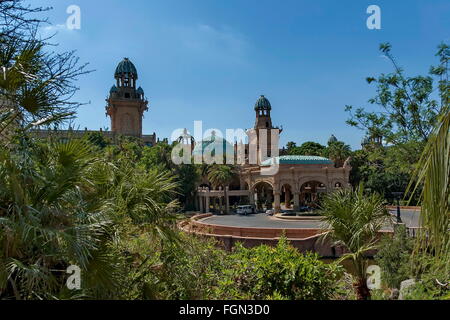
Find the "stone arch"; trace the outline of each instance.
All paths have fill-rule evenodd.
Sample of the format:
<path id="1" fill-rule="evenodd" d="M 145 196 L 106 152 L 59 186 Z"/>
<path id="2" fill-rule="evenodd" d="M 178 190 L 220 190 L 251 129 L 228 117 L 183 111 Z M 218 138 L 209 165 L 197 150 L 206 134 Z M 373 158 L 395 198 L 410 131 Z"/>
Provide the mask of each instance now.
<path id="1" fill-rule="evenodd" d="M 330 187 L 332 191 L 333 190 L 339 188 L 345 188 L 347 185 L 344 180 L 340 179 L 336 179 L 332 180 Z"/>
<path id="2" fill-rule="evenodd" d="M 327 192 L 329 188 L 326 182 L 322 179 L 317 179 L 313 177 L 310 179 L 302 179 L 300 186 L 300 206 L 316 207 L 319 205 L 320 201 L 321 194 Z"/>
<path id="3" fill-rule="evenodd" d="M 252 184 L 252 188 L 251 189 L 253 190 L 255 186 L 261 183 L 266 183 L 270 185 L 272 189 L 272 190 L 276 190 L 275 186 L 275 182 L 274 184 L 271 180 L 265 179 L 259 179 L 253 182 L 255 183 Z"/>
<path id="4" fill-rule="evenodd" d="M 251 194 L 256 195 L 255 200 L 256 207 L 258 211 L 263 211 L 266 209 L 272 209 L 272 203 L 274 199 L 274 189 L 273 185 L 271 181 L 265 180 L 261 180 L 256 182 L 252 185 Z"/>
<path id="5" fill-rule="evenodd" d="M 305 183 L 311 181 L 317 181 L 325 185 L 326 186 L 328 186 L 328 182 L 329 184 L 327 177 L 324 175 L 320 175 L 315 176 L 307 176 L 300 178 L 297 184 L 298 186 L 298 190 L 300 191 L 301 186 Z"/>

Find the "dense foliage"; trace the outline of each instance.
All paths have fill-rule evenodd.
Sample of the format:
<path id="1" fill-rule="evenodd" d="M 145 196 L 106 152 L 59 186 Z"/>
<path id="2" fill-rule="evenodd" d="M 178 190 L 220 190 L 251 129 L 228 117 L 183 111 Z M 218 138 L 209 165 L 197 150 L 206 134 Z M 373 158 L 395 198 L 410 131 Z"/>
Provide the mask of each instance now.
<path id="1" fill-rule="evenodd" d="M 343 269 L 336 264 L 326 264 L 318 260 L 318 256 L 311 254 L 301 254 L 287 243 L 286 239 L 282 238 L 279 242 L 277 247 L 271 247 L 262 245 L 252 249 L 246 249 L 241 245 L 237 246 L 231 257 L 233 264 L 220 279 L 217 291 L 220 299 L 295 299 L 306 300 L 319 299 L 324 300 L 332 298 L 337 292 L 336 284 L 342 275 Z"/>
<path id="2" fill-rule="evenodd" d="M 325 196 L 322 201 L 321 208 L 325 230 L 324 239 L 330 239 L 334 245 L 343 247 L 349 252 L 342 256 L 341 261 L 347 259 L 351 260 L 355 271 L 356 281 L 354 284 L 358 299 L 366 299 L 370 297 L 370 292 L 367 286 L 367 273 L 368 261 L 366 255 L 372 250 L 376 249 L 378 238 L 378 233 L 382 227 L 390 222 L 390 216 L 384 205 L 384 201 L 382 197 L 375 193 L 365 194 L 363 184 L 354 189 L 341 189 Z"/>
<path id="3" fill-rule="evenodd" d="M 6 72 L 0 79 L 0 299 L 327 299 L 351 297 L 349 283 L 353 283 L 358 299 L 365 299 L 371 295 L 367 287 L 367 252 L 380 247 L 377 259 L 383 271 L 382 279 L 387 287 L 396 287 L 408 276 L 418 281 L 406 298 L 449 299 L 450 223 L 449 215 L 450 129 L 448 66 L 449 49 L 444 43 L 438 49 L 439 65 L 432 68 L 428 77 L 406 77 L 391 55 L 389 44 L 380 48 L 394 64 L 395 73 L 367 80 L 378 83 L 378 95 L 369 102 L 385 109 L 381 115 L 358 109 L 348 123 L 366 128 L 369 138 L 383 137 L 388 146 L 372 141 L 353 154 L 352 183 L 366 182 L 365 188 L 340 190 L 325 196 L 322 209 L 328 240 L 349 250 L 342 259 L 351 259 L 354 269 L 354 278 L 345 273 L 337 263 L 326 264 L 313 254 L 301 254 L 283 237 L 276 247 L 262 246 L 249 249 L 239 244 L 228 254 L 215 241 L 179 232 L 177 225 L 182 211 L 193 208 L 195 186 L 202 180 L 209 180 L 213 186 L 227 187 L 236 176 L 235 167 L 227 165 L 174 165 L 171 160 L 172 145 L 163 142 L 150 148 L 135 138 L 120 137 L 112 141 L 100 133 L 89 133 L 82 137 L 62 137 L 57 134 L 38 139 L 34 128 L 41 126 L 55 127 L 72 117 L 79 103 L 73 101 L 77 77 L 88 73 L 73 52 L 50 54 L 47 42 L 36 38 L 36 31 L 43 21 L 29 16 L 47 9 L 23 6 L 21 0 L 0 0 L 0 62 Z M 394 237 L 378 241 L 378 231 L 389 219 L 384 200 L 392 191 L 405 190 L 409 182 L 411 196 L 422 203 L 421 223 L 424 228 L 413 247 L 399 226 Z M 287 153 L 330 157 L 340 167 L 351 153 L 349 146 L 334 138 L 325 146 L 310 141 L 298 147 L 292 142 L 288 144 Z M 81 287 L 77 290 L 68 290 L 66 268 L 76 264 L 81 270 Z M 432 77 L 438 78 L 439 101 L 431 95 L 435 84 Z"/>
<path id="4" fill-rule="evenodd" d="M 375 257 L 377 263 L 380 267 L 382 272 L 382 280 L 384 284 L 390 288 L 395 288 L 399 289 L 401 282 L 410 278 L 411 276 L 411 266 L 410 262 L 413 245 L 413 240 L 407 235 L 407 231 L 404 225 L 397 226 L 393 236 L 384 236 L 379 245 L 379 249 Z"/>

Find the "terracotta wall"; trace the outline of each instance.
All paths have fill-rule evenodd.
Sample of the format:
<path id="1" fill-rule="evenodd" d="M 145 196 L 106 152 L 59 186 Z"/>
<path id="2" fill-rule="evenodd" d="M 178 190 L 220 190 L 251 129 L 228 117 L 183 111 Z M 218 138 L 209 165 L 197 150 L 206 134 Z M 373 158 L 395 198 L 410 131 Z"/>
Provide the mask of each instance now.
<path id="1" fill-rule="evenodd" d="M 284 231 L 285 235 L 292 246 L 296 248 L 301 252 L 306 252 L 308 251 L 316 253 L 325 258 L 336 258 L 341 256 L 345 251 L 342 247 L 334 246 L 330 241 L 322 239 L 322 230 L 318 229 L 288 229 L 266 228 L 243 228 L 227 226 L 221 226 L 209 224 L 198 221 L 206 217 L 211 216 L 211 214 L 201 214 L 180 223 L 179 226 L 183 231 L 207 237 L 212 237 L 219 241 L 226 250 L 231 251 L 235 244 L 238 242 L 249 248 L 264 244 L 272 246 L 276 246 Z M 382 231 L 379 235 L 386 234 L 393 234 L 388 231 Z M 373 256 L 376 252 L 368 252 L 367 256 Z"/>

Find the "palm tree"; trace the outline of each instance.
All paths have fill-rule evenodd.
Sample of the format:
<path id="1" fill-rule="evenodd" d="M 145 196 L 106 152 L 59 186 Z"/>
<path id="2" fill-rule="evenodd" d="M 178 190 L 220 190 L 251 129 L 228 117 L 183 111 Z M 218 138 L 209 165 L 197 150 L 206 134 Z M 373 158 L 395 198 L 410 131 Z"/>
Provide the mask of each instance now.
<path id="1" fill-rule="evenodd" d="M 72 264 L 82 269 L 83 294 L 101 298 L 117 297 L 120 270 L 115 270 L 119 257 L 113 254 L 115 245 L 126 230 L 135 226 L 157 234 L 165 239 L 173 239 L 172 223 L 174 215 L 169 213 L 176 210 L 177 204 L 173 199 L 177 186 L 170 175 L 157 169 L 146 171 L 123 159 L 107 161 L 98 155 L 97 149 L 92 148 L 86 140 L 71 140 L 64 142 L 41 141 L 36 143 L 28 137 L 22 136 L 12 150 L 0 145 L 0 233 L 0 299 L 13 297 L 17 299 L 52 298 L 63 295 L 65 291 L 64 274 L 67 267 Z"/>
<path id="2" fill-rule="evenodd" d="M 418 168 L 409 187 L 415 192 L 423 184 L 421 196 L 421 207 L 420 224 L 423 229 L 418 238 L 417 247 L 414 254 L 426 252 L 432 252 L 436 262 L 435 266 L 443 266 L 445 269 L 444 274 L 449 274 L 450 254 L 450 108 L 447 108 L 442 114 L 438 123 L 434 131 L 429 138 L 417 167 Z"/>
<path id="3" fill-rule="evenodd" d="M 334 142 L 330 142 L 326 151 L 325 152 L 330 159 L 334 161 L 336 167 L 341 167 L 346 159 L 351 155 L 351 150 L 350 146 L 341 141 L 336 141 Z"/>
<path id="4" fill-rule="evenodd" d="M 236 176 L 236 168 L 231 165 L 224 165 L 214 164 L 208 168 L 208 179 L 214 187 L 223 186 L 224 188 L 224 194 L 226 200 L 228 196 L 227 192 L 227 188 Z M 220 207 L 222 207 L 222 200 L 220 197 Z M 228 213 L 227 208 L 225 213 Z"/>
<path id="5" fill-rule="evenodd" d="M 431 266 L 435 271 L 442 272 L 447 278 L 440 280 L 448 281 L 450 262 L 450 88 L 448 64 L 450 57 L 450 46 L 442 42 L 436 55 L 440 58 L 440 65 L 431 68 L 430 73 L 439 78 L 439 93 L 441 101 L 441 109 L 434 129 L 430 135 L 407 191 L 412 191 L 410 201 L 415 193 L 423 186 L 421 193 L 421 199 L 420 230 L 414 255 L 425 254 L 432 257 L 430 265 L 425 264 L 426 259 L 418 259 L 415 272 L 421 272 Z"/>
<path id="6" fill-rule="evenodd" d="M 376 243 L 378 239 L 378 233 L 382 227 L 389 219 L 390 215 L 384 205 L 384 199 L 378 194 L 365 195 L 363 186 L 361 185 L 355 189 L 341 189 L 327 195 L 323 199 L 321 211 L 322 212 L 325 231 L 323 239 L 329 239 L 333 241 L 334 245 L 339 245 L 344 247 L 348 252 L 341 257 L 340 261 L 351 259 L 355 270 L 356 281 L 354 286 L 358 299 L 364 300 L 370 298 L 370 292 L 367 286 L 367 277 L 366 273 L 368 264 L 365 254 L 376 247 Z"/>
<path id="7" fill-rule="evenodd" d="M 99 203 L 94 196 L 87 202 L 86 195 L 91 194 L 94 181 L 91 169 L 98 162 L 91 154 L 87 145 L 79 141 L 74 141 L 67 143 L 43 144 L 33 144 L 22 137 L 20 143 L 12 150 L 0 148 L 0 224 L 0 297 L 5 298 L 12 296 L 17 299 L 48 298 L 56 295 L 64 289 L 64 283 L 61 275 L 70 264 L 74 264 L 85 270 L 99 274 L 99 279 L 112 279 L 109 268 L 96 268 L 109 262 L 101 259 L 94 262 L 94 257 L 105 257 L 102 253 L 103 245 L 108 238 L 107 231 L 111 221 L 99 210 Z M 107 286 L 113 285 L 105 282 Z"/>

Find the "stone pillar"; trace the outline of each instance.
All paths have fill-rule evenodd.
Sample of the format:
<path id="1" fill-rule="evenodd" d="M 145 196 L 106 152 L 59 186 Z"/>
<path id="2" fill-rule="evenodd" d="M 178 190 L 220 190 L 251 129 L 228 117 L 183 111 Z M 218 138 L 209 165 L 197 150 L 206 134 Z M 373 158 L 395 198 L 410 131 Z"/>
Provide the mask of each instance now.
<path id="1" fill-rule="evenodd" d="M 275 192 L 274 195 L 274 208 L 276 213 L 279 213 L 281 211 L 280 202 L 280 192 Z"/>
<path id="2" fill-rule="evenodd" d="M 206 188 L 205 201 L 205 213 L 209 213 L 210 211 L 210 207 L 209 209 L 210 204 L 209 189 L 210 188 Z"/>
<path id="3" fill-rule="evenodd" d="M 291 195 L 290 190 L 291 189 L 287 188 L 285 190 L 285 204 L 286 208 L 290 208 L 291 207 L 290 203 L 291 199 Z"/>
<path id="4" fill-rule="evenodd" d="M 294 211 L 299 211 L 300 207 L 299 202 L 299 194 L 298 192 L 294 192 Z"/>
<path id="5" fill-rule="evenodd" d="M 200 213 L 204 213 L 203 204 L 203 198 L 199 193 L 198 199 L 199 203 L 199 207 Z"/>
<path id="6" fill-rule="evenodd" d="M 249 199 L 249 203 L 253 205 L 255 203 L 254 198 L 254 194 L 250 189 L 248 195 Z"/>
<path id="7" fill-rule="evenodd" d="M 229 188 L 227 185 L 225 188 L 225 213 L 228 214 L 229 212 L 229 196 L 228 194 Z"/>

